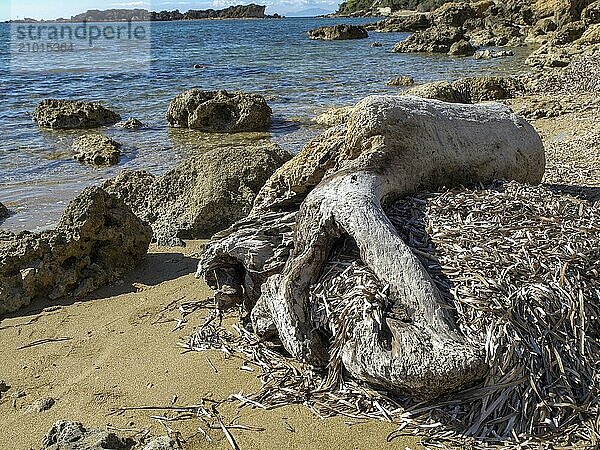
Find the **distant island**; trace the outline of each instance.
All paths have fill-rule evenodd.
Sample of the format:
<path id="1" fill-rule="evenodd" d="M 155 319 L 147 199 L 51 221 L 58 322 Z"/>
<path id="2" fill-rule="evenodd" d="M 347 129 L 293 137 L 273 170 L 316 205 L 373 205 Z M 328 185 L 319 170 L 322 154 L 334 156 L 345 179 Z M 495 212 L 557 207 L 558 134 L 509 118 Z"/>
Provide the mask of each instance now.
<path id="1" fill-rule="evenodd" d="M 36 23 L 40 22 L 49 23 L 70 23 L 93 22 L 123 22 L 162 21 L 198 20 L 215 19 L 256 19 L 283 18 L 279 14 L 269 15 L 265 14 L 266 6 L 262 5 L 251 4 L 249 5 L 240 5 L 228 7 L 220 10 L 209 9 L 205 10 L 190 10 L 183 14 L 179 10 L 154 12 L 143 9 L 119 9 L 97 10 L 89 10 L 83 13 L 67 18 L 60 18 L 53 20 L 38 20 L 31 18 L 12 20 L 8 22 L 13 23 Z"/>

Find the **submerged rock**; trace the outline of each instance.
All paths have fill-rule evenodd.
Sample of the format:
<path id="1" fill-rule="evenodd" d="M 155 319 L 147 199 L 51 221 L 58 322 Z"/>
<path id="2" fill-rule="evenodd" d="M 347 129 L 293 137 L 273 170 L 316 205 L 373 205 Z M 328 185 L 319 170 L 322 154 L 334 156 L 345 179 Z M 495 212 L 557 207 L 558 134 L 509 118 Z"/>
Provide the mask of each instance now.
<path id="1" fill-rule="evenodd" d="M 215 233 L 226 228 L 249 213 L 256 195 L 270 176 L 292 156 L 273 143 L 260 143 L 253 145 L 241 145 L 215 148 L 185 161 L 178 167 L 161 176 L 156 177 L 144 171 L 124 171 L 114 179 L 107 181 L 103 187 L 129 205 L 137 216 L 152 225 L 156 241 L 161 245 L 182 245 L 181 239 L 195 239 L 211 237 Z"/>
<path id="2" fill-rule="evenodd" d="M 145 125 L 141 121 L 135 118 L 130 118 L 126 120 L 118 123 L 115 126 L 120 128 L 129 129 L 133 130 L 142 128 Z"/>
<path id="3" fill-rule="evenodd" d="M 62 420 L 56 422 L 44 437 L 42 442 L 44 450 L 129 450 L 135 445 L 135 441 L 129 438 L 122 438 L 113 433 L 94 429 L 86 429 L 81 423 Z"/>
<path id="4" fill-rule="evenodd" d="M 341 25 L 319 27 L 308 32 L 310 39 L 321 40 L 339 40 L 362 39 L 368 37 L 368 33 L 364 27 L 352 25 L 340 24 Z"/>
<path id="5" fill-rule="evenodd" d="M 524 86 L 518 79 L 513 77 L 493 76 L 484 76 L 480 77 L 472 77 L 462 78 L 451 83 L 445 81 L 429 83 L 422 85 L 416 86 L 403 92 L 402 94 L 440 100 L 453 103 L 473 103 L 511 98 L 516 94 L 524 90 Z"/>
<path id="6" fill-rule="evenodd" d="M 494 50 L 485 49 L 487 50 L 478 51 L 473 55 L 475 59 L 479 60 L 482 59 L 491 59 L 505 57 L 514 56 L 514 52 L 510 50 L 492 51 Z"/>
<path id="7" fill-rule="evenodd" d="M 121 118 L 118 114 L 106 108 L 100 104 L 80 101 L 47 99 L 42 101 L 36 108 L 33 114 L 33 119 L 40 127 L 55 129 L 72 129 L 95 128 L 108 125 L 112 125 L 118 122 Z"/>
<path id="8" fill-rule="evenodd" d="M 413 78 L 409 76 L 396 76 L 398 77 L 393 77 L 386 82 L 387 87 L 388 86 L 410 86 L 414 84 L 415 82 Z"/>
<path id="9" fill-rule="evenodd" d="M 17 235 L 6 231 L 0 232 L 0 314 L 10 313 L 39 299 L 56 299 L 67 296 L 80 297 L 115 280 L 133 268 L 145 257 L 152 235 L 151 228 L 145 224 L 120 200 L 97 187 L 89 187 L 70 203 L 55 230 L 39 233 L 24 232 Z"/>
<path id="10" fill-rule="evenodd" d="M 73 142 L 73 149 L 75 152 L 74 158 L 81 162 L 99 166 L 114 165 L 119 162 L 121 144 L 105 136 L 97 134 L 92 134 L 79 137 Z"/>
<path id="11" fill-rule="evenodd" d="M 171 126 L 195 129 L 206 132 L 222 132 L 231 133 L 251 131 L 264 131 L 269 129 L 272 112 L 265 99 L 260 95 L 240 92 L 230 93 L 226 91 L 205 91 L 198 89 L 193 89 L 178 95 L 170 104 L 167 113 L 167 120 Z"/>

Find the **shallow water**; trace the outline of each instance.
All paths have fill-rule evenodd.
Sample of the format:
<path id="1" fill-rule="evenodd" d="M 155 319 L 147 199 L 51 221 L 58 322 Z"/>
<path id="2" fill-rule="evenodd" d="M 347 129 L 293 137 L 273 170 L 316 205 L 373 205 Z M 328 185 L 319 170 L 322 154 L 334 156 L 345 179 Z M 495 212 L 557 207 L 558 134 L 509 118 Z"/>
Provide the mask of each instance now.
<path id="1" fill-rule="evenodd" d="M 70 200 L 87 185 L 98 183 L 124 169 L 144 169 L 161 174 L 186 156 L 228 139 L 245 140 L 264 136 L 251 135 L 227 136 L 209 135 L 193 131 L 168 129 L 165 114 L 170 100 L 181 91 L 191 88 L 240 90 L 259 93 L 266 97 L 274 112 L 274 123 L 268 135 L 285 148 L 295 152 L 322 130 L 310 124 L 312 118 L 329 107 L 348 105 L 369 94 L 394 93 L 399 89 L 384 86 L 386 80 L 395 75 L 411 75 L 418 82 L 519 70 L 521 57 L 477 62 L 471 58 L 391 53 L 392 45 L 409 35 L 404 33 L 372 33 L 366 40 L 327 42 L 309 40 L 305 32 L 314 27 L 344 22 L 363 23 L 373 19 L 322 19 L 292 18 L 281 20 L 238 20 L 148 23 L 152 45 L 145 51 L 132 51 L 116 41 L 83 47 L 72 53 L 37 55 L 16 66 L 8 44 L 11 36 L 9 24 L 0 24 L 0 128 L 3 134 L 0 144 L 0 200 L 16 213 L 1 226 L 11 229 L 43 229 L 55 223 Z M 89 131 L 51 131 L 39 129 L 31 120 L 31 113 L 39 101 L 46 98 L 98 100 L 125 117 L 136 117 L 149 126 L 136 132 L 109 127 L 100 131 L 124 144 L 120 165 L 109 168 L 93 168 L 73 160 L 70 145 L 74 138 Z M 369 47 L 373 41 L 383 42 L 383 47 Z"/>

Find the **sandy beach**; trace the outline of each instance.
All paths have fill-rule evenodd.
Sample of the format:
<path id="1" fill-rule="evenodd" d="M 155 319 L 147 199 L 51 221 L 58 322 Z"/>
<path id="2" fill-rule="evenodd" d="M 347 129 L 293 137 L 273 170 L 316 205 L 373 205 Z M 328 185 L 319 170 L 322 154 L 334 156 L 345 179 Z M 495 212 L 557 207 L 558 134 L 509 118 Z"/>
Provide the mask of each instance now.
<path id="1" fill-rule="evenodd" d="M 206 316 L 206 311 L 195 312 L 184 327 L 174 332 L 179 316 L 177 304 L 206 299 L 212 294 L 203 281 L 194 279 L 195 261 L 193 255 L 201 249 L 202 242 L 196 241 L 183 248 L 152 248 L 145 263 L 116 286 L 105 288 L 78 302 L 48 305 L 38 304 L 0 321 L 0 342 L 4 343 L 0 357 L 0 376 L 11 388 L 0 397 L 0 413 L 3 425 L 0 434 L 0 449 L 38 449 L 41 445 L 42 437 L 55 421 L 62 419 L 78 421 L 87 426 L 116 430 L 123 436 L 141 436 L 148 431 L 157 437 L 166 433 L 160 422 L 149 417 L 166 415 L 164 411 L 141 410 L 115 413 L 116 408 L 146 406 L 193 405 L 204 397 L 220 399 L 241 391 L 254 392 L 259 386 L 258 373 L 240 369 L 244 362 L 236 358 L 224 359 L 222 352 L 186 353 L 178 346 Z M 386 444 L 386 436 L 396 428 L 393 424 L 375 421 L 359 421 L 342 417 L 322 420 L 300 405 L 266 411 L 249 407 L 239 409 L 235 401 L 218 409 L 224 419 L 248 426 L 264 428 L 264 431 L 232 431 L 241 449 L 329 449 L 334 445 L 339 449 L 420 448 L 417 437 L 398 439 Z M 172 428 L 181 432 L 187 449 L 224 449 L 231 448 L 222 431 L 214 430 L 209 433 L 214 442 L 210 443 L 197 431 L 198 420 L 170 423 Z M 42 397 L 55 397 L 56 403 L 46 412 L 28 412 L 29 404 Z M 31 345 L 44 339 L 53 340 L 43 344 Z M 15 399 L 16 392 L 23 392 L 24 396 Z M 210 366 L 207 356 L 218 372 Z"/>

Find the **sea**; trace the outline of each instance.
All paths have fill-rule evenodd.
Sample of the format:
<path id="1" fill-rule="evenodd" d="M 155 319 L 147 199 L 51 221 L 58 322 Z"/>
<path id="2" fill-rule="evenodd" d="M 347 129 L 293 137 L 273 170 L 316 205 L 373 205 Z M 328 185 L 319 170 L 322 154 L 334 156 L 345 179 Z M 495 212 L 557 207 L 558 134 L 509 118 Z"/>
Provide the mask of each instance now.
<path id="1" fill-rule="evenodd" d="M 333 107 L 351 105 L 368 95 L 398 93 L 401 88 L 385 86 L 385 82 L 393 76 L 410 75 L 419 83 L 477 75 L 514 73 L 522 69 L 524 57 L 518 48 L 515 57 L 487 60 L 441 55 L 391 53 L 392 46 L 410 35 L 406 33 L 369 33 L 368 39 L 341 41 L 315 41 L 308 38 L 307 31 L 316 27 L 341 23 L 363 24 L 377 19 L 303 18 L 188 21 L 121 24 L 47 24 L 0 24 L 0 201 L 15 213 L 0 226 L 11 231 L 48 229 L 56 224 L 69 201 L 88 185 L 101 183 L 124 169 L 144 169 L 156 174 L 164 173 L 184 159 L 213 147 L 268 138 L 292 152 L 297 152 L 310 140 L 324 131 L 313 122 L 315 116 Z M 273 124 L 268 133 L 231 135 L 219 135 L 169 128 L 165 116 L 170 101 L 178 94 L 190 88 L 254 92 L 264 96 L 273 110 Z M 121 160 L 116 167 L 97 168 L 74 161 L 71 146 L 73 140 L 90 130 L 53 131 L 39 128 L 32 120 L 32 113 L 39 101 L 49 98 L 99 101 L 125 118 L 137 118 L 147 125 L 142 129 L 133 131 L 110 127 L 97 130 L 123 144 Z M 380 47 L 370 46 L 375 41 L 382 43 Z"/>

